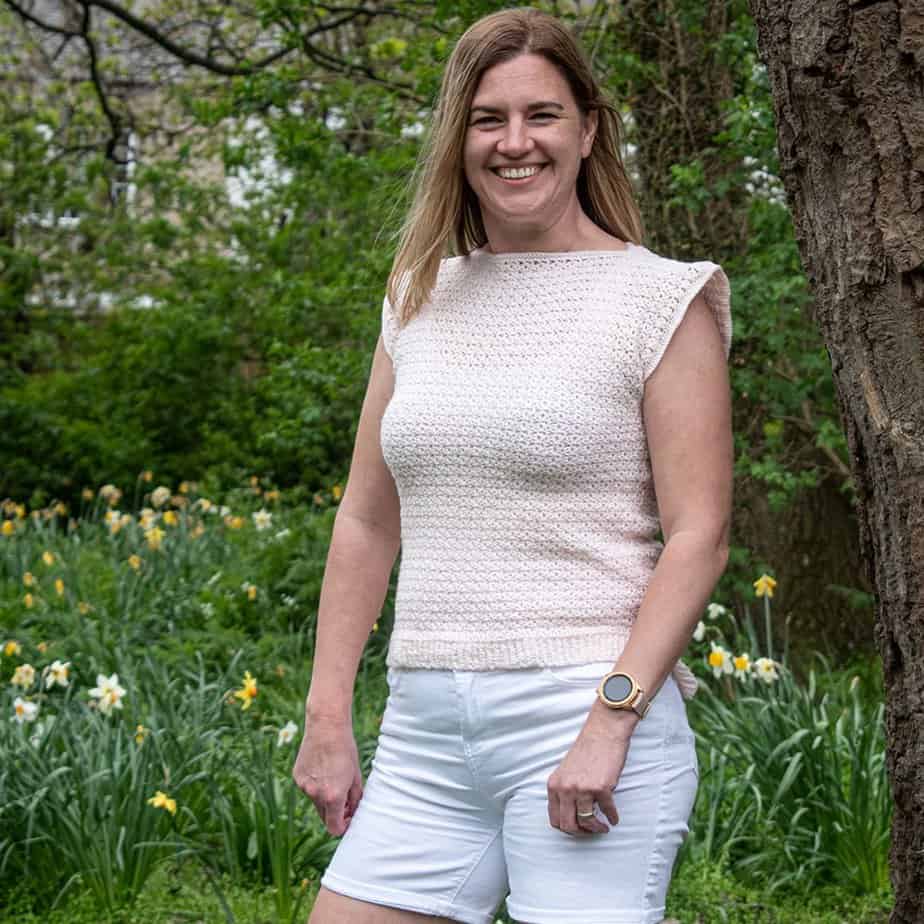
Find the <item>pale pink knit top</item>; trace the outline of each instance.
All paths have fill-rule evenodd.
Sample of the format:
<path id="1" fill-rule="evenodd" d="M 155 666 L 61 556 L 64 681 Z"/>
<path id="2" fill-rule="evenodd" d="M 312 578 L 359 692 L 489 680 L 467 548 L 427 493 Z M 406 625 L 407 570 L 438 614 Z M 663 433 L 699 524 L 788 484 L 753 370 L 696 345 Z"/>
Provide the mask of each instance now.
<path id="1" fill-rule="evenodd" d="M 720 266 L 710 261 L 680 262 L 632 244 L 627 250 L 492 254 L 482 249 L 442 261 L 436 286 L 420 312 L 401 330 L 386 296 L 382 310 L 383 341 L 394 367 L 395 388 L 380 425 L 381 447 L 400 497 L 402 541 L 394 624 L 386 660 L 388 666 L 478 670 L 524 668 L 616 659 L 627 640 L 661 550 L 658 514 L 642 414 L 643 384 L 657 365 L 692 299 L 701 289 L 716 319 L 727 357 L 732 334 L 728 278 Z M 681 660 L 673 671 L 684 697 L 695 693 L 696 680 Z"/>

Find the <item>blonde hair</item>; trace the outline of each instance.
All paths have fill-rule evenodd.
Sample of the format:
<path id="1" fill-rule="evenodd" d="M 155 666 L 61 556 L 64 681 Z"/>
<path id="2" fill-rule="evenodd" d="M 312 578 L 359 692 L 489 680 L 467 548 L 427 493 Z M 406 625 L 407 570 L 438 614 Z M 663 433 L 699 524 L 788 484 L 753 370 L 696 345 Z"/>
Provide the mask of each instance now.
<path id="1" fill-rule="evenodd" d="M 401 327 L 417 313 L 431 293 L 449 240 L 457 254 L 466 254 L 487 242 L 480 205 L 464 174 L 463 155 L 470 106 L 482 74 L 495 65 L 528 53 L 542 55 L 561 71 L 582 114 L 597 110 L 598 125 L 590 154 L 582 162 L 576 183 L 579 201 L 587 216 L 605 232 L 640 245 L 643 232 L 641 216 L 620 153 L 622 121 L 618 110 L 604 97 L 577 39 L 560 19 L 534 8 L 525 7 L 494 12 L 473 23 L 461 36 L 447 61 L 434 114 L 412 175 L 413 202 L 398 233 L 399 243 L 387 284 L 387 295 Z"/>

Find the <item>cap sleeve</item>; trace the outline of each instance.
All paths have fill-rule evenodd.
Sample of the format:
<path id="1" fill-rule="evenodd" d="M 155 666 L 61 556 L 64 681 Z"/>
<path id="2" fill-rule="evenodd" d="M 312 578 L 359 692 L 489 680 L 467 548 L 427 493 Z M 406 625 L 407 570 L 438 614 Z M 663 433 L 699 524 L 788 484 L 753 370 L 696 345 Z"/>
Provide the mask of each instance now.
<path id="1" fill-rule="evenodd" d="M 730 356 L 732 329 L 730 305 L 730 285 L 726 274 L 720 265 L 709 261 L 682 264 L 671 293 L 646 316 L 646 326 L 642 347 L 643 372 L 642 381 L 646 381 L 657 367 L 669 344 L 674 332 L 680 324 L 689 306 L 701 291 L 717 323 L 726 359 Z"/>

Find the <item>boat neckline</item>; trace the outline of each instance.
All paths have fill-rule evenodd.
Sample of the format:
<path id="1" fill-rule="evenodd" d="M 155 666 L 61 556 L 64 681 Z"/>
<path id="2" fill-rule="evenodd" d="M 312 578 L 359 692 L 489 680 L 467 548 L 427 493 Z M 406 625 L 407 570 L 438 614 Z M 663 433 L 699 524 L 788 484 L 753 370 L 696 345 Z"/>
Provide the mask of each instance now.
<path id="1" fill-rule="evenodd" d="M 482 259 L 492 261 L 513 260 L 526 258 L 539 259 L 556 259 L 589 256 L 605 255 L 628 256 L 634 251 L 639 251 L 645 248 L 630 241 L 625 241 L 626 247 L 617 249 L 578 250 L 566 251 L 515 251 L 496 253 L 487 251 L 482 247 L 470 251 L 469 256 L 476 256 Z"/>

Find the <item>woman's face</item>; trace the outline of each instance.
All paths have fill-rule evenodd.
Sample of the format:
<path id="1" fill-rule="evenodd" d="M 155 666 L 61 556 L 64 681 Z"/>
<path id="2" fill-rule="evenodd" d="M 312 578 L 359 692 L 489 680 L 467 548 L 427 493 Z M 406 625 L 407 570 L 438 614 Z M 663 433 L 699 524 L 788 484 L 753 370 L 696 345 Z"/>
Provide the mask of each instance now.
<path id="1" fill-rule="evenodd" d="M 535 238 L 573 217 L 567 213 L 580 209 L 575 189 L 582 158 L 589 155 L 597 125 L 596 112 L 590 112 L 584 120 L 565 80 L 554 65 L 538 54 L 525 54 L 494 66 L 482 75 L 469 110 L 464 149 L 464 171 L 469 184 L 479 199 L 486 231 L 491 240 Z M 542 167 L 535 175 L 517 179 L 504 179 L 497 170 L 504 166 Z"/>

